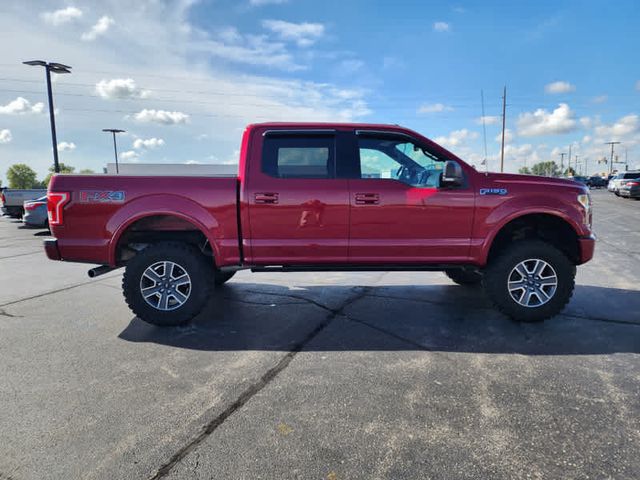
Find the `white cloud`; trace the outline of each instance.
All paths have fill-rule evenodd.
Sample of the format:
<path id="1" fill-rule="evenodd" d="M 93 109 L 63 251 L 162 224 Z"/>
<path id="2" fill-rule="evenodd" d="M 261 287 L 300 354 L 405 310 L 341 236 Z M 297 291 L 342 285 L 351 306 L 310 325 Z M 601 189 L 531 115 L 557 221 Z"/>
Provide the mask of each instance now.
<path id="1" fill-rule="evenodd" d="M 118 79 L 102 80 L 97 83 L 95 89 L 97 94 L 106 99 L 111 99 L 144 98 L 148 96 L 149 92 L 141 89 L 137 86 L 134 80 L 130 78 L 116 78 Z"/>
<path id="2" fill-rule="evenodd" d="M 64 142 L 59 142 L 57 146 L 59 151 L 63 152 L 68 151 L 72 151 L 76 149 L 76 147 L 75 143 L 71 142 L 67 142 L 63 141 Z"/>
<path id="3" fill-rule="evenodd" d="M 145 123 L 156 123 L 165 125 L 182 124 L 189 122 L 189 115 L 181 112 L 150 109 L 144 109 L 134 115 L 135 120 Z"/>
<path id="4" fill-rule="evenodd" d="M 105 34 L 114 23 L 114 19 L 106 15 L 104 15 L 93 25 L 89 31 L 82 34 L 81 38 L 85 41 L 94 41 L 98 37 Z"/>
<path id="5" fill-rule="evenodd" d="M 502 117 L 496 116 L 486 116 L 482 117 L 478 117 L 475 121 L 476 124 L 481 125 L 483 124 L 483 117 L 484 119 L 484 123 L 487 125 L 495 125 L 499 123 L 501 118 Z"/>
<path id="6" fill-rule="evenodd" d="M 640 117 L 634 113 L 621 118 L 612 124 L 608 125 L 600 125 L 595 127 L 594 131 L 597 136 L 602 138 L 607 141 L 618 141 L 631 134 L 640 133 Z"/>
<path id="7" fill-rule="evenodd" d="M 165 145 L 164 139 L 152 137 L 154 138 L 145 139 L 137 138 L 133 143 L 133 149 L 152 149 Z"/>
<path id="8" fill-rule="evenodd" d="M 604 103 L 608 100 L 608 96 L 606 95 L 601 95 L 599 96 L 593 97 L 592 100 L 593 103 L 600 104 Z"/>
<path id="9" fill-rule="evenodd" d="M 128 150 L 130 151 L 125 151 L 120 153 L 119 155 L 120 159 L 125 160 L 133 160 L 138 158 L 140 154 L 132 150 Z"/>
<path id="10" fill-rule="evenodd" d="M 520 114 L 517 121 L 518 131 L 519 135 L 526 136 L 534 136 L 551 135 L 568 133 L 576 129 L 577 125 L 574 115 L 569 106 L 562 102 L 557 108 L 550 113 L 546 110 L 542 109 L 537 109 L 534 113 L 528 112 Z"/>
<path id="11" fill-rule="evenodd" d="M 437 32 L 446 32 L 450 31 L 450 24 L 446 22 L 438 21 L 433 24 L 433 30 Z"/>
<path id="12" fill-rule="evenodd" d="M 324 35 L 325 31 L 324 25 L 319 23 L 308 23 L 310 22 L 295 23 L 279 20 L 262 20 L 263 27 L 277 34 L 281 39 L 294 42 L 301 47 L 307 47 L 312 45 Z"/>
<path id="13" fill-rule="evenodd" d="M 25 98 L 21 97 L 17 97 L 16 99 L 3 106 L 0 106 L 0 114 L 38 114 L 43 113 L 44 109 L 44 103 L 40 102 L 33 104 Z"/>
<path id="14" fill-rule="evenodd" d="M 509 128 L 505 129 L 505 144 L 513 143 L 511 142 L 515 139 L 515 135 Z M 500 132 L 495 138 L 495 142 L 501 143 L 502 141 L 502 132 Z"/>
<path id="15" fill-rule="evenodd" d="M 198 48 L 203 54 L 220 58 L 231 62 L 256 66 L 263 66 L 290 71 L 301 70 L 305 68 L 295 62 L 293 56 L 287 49 L 285 44 L 280 41 L 272 41 L 265 35 L 243 35 L 235 27 L 227 27 L 218 31 L 216 38 L 210 38 L 200 44 Z"/>
<path id="16" fill-rule="evenodd" d="M 80 18 L 82 17 L 83 13 L 80 9 L 70 6 L 63 9 L 56 10 L 52 12 L 45 12 L 41 14 L 42 19 L 47 23 L 54 26 L 58 26 Z"/>
<path id="17" fill-rule="evenodd" d="M 451 111 L 454 109 L 447 105 L 440 103 L 436 103 L 434 104 L 424 104 L 419 107 L 417 111 L 419 113 L 438 113 L 447 111 Z"/>
<path id="18" fill-rule="evenodd" d="M 463 145 L 467 140 L 477 139 L 479 133 L 465 129 L 451 131 L 448 136 L 444 136 L 436 137 L 435 142 L 445 147 L 455 147 Z"/>
<path id="19" fill-rule="evenodd" d="M 354 73 L 361 69 L 364 65 L 363 61 L 355 59 L 346 59 L 348 60 L 343 60 L 340 64 L 341 73 L 346 74 Z"/>
<path id="20" fill-rule="evenodd" d="M 249 0 L 249 5 L 254 6 L 258 6 L 256 7 L 267 5 L 274 5 L 287 3 L 288 0 Z"/>
<path id="21" fill-rule="evenodd" d="M 576 89 L 576 87 L 568 82 L 562 81 L 558 81 L 547 84 L 545 87 L 545 92 L 551 94 L 560 94 L 574 92 Z"/>
<path id="22" fill-rule="evenodd" d="M 4 144 L 9 143 L 12 141 L 12 134 L 10 130 L 8 129 L 3 129 L 1 130 L 0 131 L 0 144 Z"/>

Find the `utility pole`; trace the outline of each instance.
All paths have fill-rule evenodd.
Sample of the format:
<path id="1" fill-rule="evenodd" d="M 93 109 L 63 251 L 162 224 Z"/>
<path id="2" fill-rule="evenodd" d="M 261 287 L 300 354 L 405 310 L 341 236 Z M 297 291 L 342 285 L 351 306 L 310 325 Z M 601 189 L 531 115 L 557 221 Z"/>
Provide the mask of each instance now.
<path id="1" fill-rule="evenodd" d="M 504 152 L 505 138 L 506 116 L 506 84 L 504 87 L 503 99 L 502 120 L 502 130 L 501 153 L 501 169 L 500 167 L 501 174 L 504 170 Z"/>
<path id="2" fill-rule="evenodd" d="M 125 131 L 126 130 L 114 129 L 104 129 L 101 131 L 105 132 L 112 133 L 113 137 L 114 154 L 116 167 L 116 174 L 120 173 L 119 172 L 118 161 L 118 157 L 116 139 L 116 134 L 119 133 L 124 133 Z"/>
<path id="3" fill-rule="evenodd" d="M 561 159 L 560 166 L 560 170 L 562 174 L 564 167 L 564 156 L 567 154 L 563 152 L 564 153 L 560 153 Z"/>
<path id="4" fill-rule="evenodd" d="M 578 171 L 578 155 L 575 155 L 575 169 L 574 171 L 577 175 Z"/>
<path id="5" fill-rule="evenodd" d="M 570 143 L 569 147 L 568 160 L 568 169 L 571 169 L 571 154 L 572 146 Z"/>
<path id="6" fill-rule="evenodd" d="M 628 150 L 626 146 L 625 149 L 625 171 L 628 171 Z"/>
<path id="7" fill-rule="evenodd" d="M 610 164 L 609 173 L 611 174 L 613 170 L 613 166 L 614 151 L 614 147 L 616 144 L 620 144 L 622 142 L 616 141 L 610 141 L 612 142 L 607 142 L 604 144 L 611 145 L 611 149 Z"/>
<path id="8" fill-rule="evenodd" d="M 485 171 L 488 172 L 488 159 L 487 148 L 486 125 L 486 119 L 485 115 L 484 100 L 483 91 L 481 88 L 481 99 L 482 121 L 483 128 L 484 148 L 484 158 L 483 162 L 485 167 Z"/>

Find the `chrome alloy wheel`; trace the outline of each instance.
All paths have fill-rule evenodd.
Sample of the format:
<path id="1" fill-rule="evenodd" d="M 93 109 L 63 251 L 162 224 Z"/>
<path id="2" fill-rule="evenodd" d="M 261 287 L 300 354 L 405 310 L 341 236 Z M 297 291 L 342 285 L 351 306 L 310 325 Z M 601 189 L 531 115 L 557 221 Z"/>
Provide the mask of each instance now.
<path id="1" fill-rule="evenodd" d="M 549 302 L 552 298 L 557 290 L 558 280 L 556 272 L 550 264 L 540 259 L 527 259 L 517 264 L 512 270 L 509 275 L 507 283 L 509 293 L 512 299 L 520 305 L 529 308 L 539 307 Z"/>
<path id="2" fill-rule="evenodd" d="M 160 311 L 171 311 L 181 307 L 188 299 L 191 293 L 191 278 L 183 267 L 176 263 L 169 261 L 161 261 L 153 264 L 145 269 L 141 277 L 140 284 L 140 290 L 143 297 L 147 304 Z"/>

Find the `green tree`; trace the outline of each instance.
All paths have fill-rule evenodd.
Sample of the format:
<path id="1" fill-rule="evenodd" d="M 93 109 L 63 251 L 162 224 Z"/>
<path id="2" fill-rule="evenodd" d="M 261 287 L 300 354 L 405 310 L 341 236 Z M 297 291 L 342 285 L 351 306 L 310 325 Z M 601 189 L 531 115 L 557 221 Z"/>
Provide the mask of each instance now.
<path id="1" fill-rule="evenodd" d="M 534 164 L 531 168 L 531 172 L 535 175 L 557 177 L 560 173 L 559 168 L 555 161 L 547 161 L 541 162 Z"/>
<path id="2" fill-rule="evenodd" d="M 92 169 L 84 168 L 86 169 L 81 169 L 79 172 L 79 174 L 95 174 L 95 173 Z"/>
<path id="3" fill-rule="evenodd" d="M 20 189 L 32 189 L 37 183 L 36 176 L 36 172 L 27 165 L 19 163 L 21 164 L 15 164 L 9 167 L 6 174 L 9 184 L 9 188 Z"/>
<path id="4" fill-rule="evenodd" d="M 69 165 L 69 166 L 63 163 L 59 163 L 60 172 L 58 173 L 66 174 L 70 174 L 75 172 L 75 167 Z M 56 167 L 52 166 L 49 169 L 49 173 L 45 178 L 42 183 L 44 184 L 44 188 L 47 188 L 49 184 L 50 180 L 52 176 L 55 172 L 55 168 Z"/>
<path id="5" fill-rule="evenodd" d="M 519 168 L 518 173 L 523 174 L 527 174 L 527 175 L 531 174 L 531 170 L 528 167 L 524 166 Z"/>

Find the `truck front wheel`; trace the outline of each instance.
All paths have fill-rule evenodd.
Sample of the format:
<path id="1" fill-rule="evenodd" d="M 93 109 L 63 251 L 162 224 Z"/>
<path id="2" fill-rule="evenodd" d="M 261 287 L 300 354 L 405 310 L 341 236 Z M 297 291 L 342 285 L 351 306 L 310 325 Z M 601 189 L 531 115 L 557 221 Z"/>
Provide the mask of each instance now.
<path id="1" fill-rule="evenodd" d="M 207 260 L 196 248 L 185 243 L 173 242 L 163 242 L 149 246 L 128 261 L 123 278 L 123 293 L 127 303 L 136 316 L 147 323 L 159 326 L 174 326 L 184 324 L 200 313 L 209 297 L 213 281 L 213 271 Z"/>
<path id="2" fill-rule="evenodd" d="M 526 240 L 515 243 L 494 259 L 485 270 L 482 282 L 486 294 L 498 310 L 515 320 L 525 322 L 533 322 L 542 321 L 561 312 L 569 301 L 574 291 L 576 267 L 565 254 L 550 244 L 537 240 Z"/>

